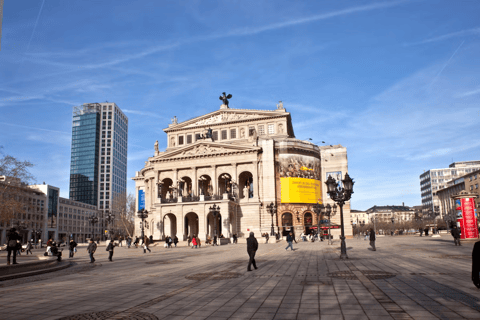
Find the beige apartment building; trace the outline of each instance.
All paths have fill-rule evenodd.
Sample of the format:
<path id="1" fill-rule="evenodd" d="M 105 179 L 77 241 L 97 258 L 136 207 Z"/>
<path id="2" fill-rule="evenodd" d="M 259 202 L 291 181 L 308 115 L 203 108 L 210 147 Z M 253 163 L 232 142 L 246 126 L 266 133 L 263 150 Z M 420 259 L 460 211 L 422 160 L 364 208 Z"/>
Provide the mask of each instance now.
<path id="1" fill-rule="evenodd" d="M 280 102 L 274 110 L 233 109 L 224 104 L 214 112 L 179 123 L 176 116 L 165 130 L 168 147 L 163 152 L 158 150 L 158 140 L 154 145 L 154 149 L 142 168 L 133 179 L 136 183 L 137 209 L 145 208 L 149 213 L 144 225 L 146 235 L 158 239 L 163 239 L 167 236 L 175 236 L 184 241 L 188 236 L 197 235 L 203 240 L 208 236 L 221 235 L 228 238 L 235 234 L 241 239 L 253 231 L 258 236 L 263 233 L 277 232 L 281 235 L 288 233 L 315 232 L 319 217 L 312 211 L 315 203 L 333 203 L 326 195 L 324 182 L 328 173 L 342 179 L 349 168 L 345 148 L 341 146 L 319 146 L 295 138 L 291 115 Z M 350 207 L 348 202 L 345 206 L 346 235 L 351 237 Z M 141 235 L 141 220 L 137 217 L 135 223 L 135 235 Z M 211 210 L 214 204 L 219 207 L 219 213 L 216 217 Z M 272 203 L 276 208 L 276 212 L 269 210 Z M 331 233 L 338 236 L 339 229 Z M 336 222 L 340 223 L 338 214 Z"/>

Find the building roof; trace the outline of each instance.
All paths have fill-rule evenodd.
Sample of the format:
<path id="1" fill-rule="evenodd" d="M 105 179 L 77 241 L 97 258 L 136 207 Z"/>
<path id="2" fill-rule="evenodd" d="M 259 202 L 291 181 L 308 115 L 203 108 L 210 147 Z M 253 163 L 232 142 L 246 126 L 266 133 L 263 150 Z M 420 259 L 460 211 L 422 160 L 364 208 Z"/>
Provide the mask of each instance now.
<path id="1" fill-rule="evenodd" d="M 366 210 L 368 213 L 379 212 L 392 212 L 405 211 L 409 211 L 414 210 L 407 206 L 394 206 L 396 205 L 391 206 L 387 205 L 388 206 L 376 206 L 376 205 Z"/>

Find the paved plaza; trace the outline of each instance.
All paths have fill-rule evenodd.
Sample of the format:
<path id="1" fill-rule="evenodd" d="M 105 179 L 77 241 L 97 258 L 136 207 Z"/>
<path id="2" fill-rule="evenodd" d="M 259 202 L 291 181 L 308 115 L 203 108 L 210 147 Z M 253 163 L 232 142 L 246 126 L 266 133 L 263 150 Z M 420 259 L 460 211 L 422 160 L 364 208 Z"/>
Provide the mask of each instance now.
<path id="1" fill-rule="evenodd" d="M 152 253 L 143 254 L 143 249 L 116 248 L 113 262 L 108 262 L 105 247 L 98 247 L 95 264 L 89 263 L 85 248 L 81 247 L 74 260 L 74 265 L 62 271 L 0 282 L 0 319 L 185 319 L 197 320 L 206 319 L 414 319 L 480 319 L 480 291 L 473 286 L 471 279 L 471 254 L 473 242 L 466 243 L 461 247 L 455 247 L 450 236 L 444 235 L 440 238 L 410 236 L 378 237 L 376 252 L 370 251 L 368 241 L 350 238 L 347 242 L 349 261 L 339 261 L 340 246 L 338 240 L 330 247 L 326 242 L 316 243 L 305 242 L 294 244 L 295 251 L 285 251 L 286 242 L 263 244 L 265 239 L 258 237 L 260 244 L 257 254 L 258 270 L 247 272 L 248 257 L 245 243 L 197 249 L 182 247 L 166 249 L 161 246 L 152 247 Z M 1 253 L 2 265 L 7 258 Z"/>

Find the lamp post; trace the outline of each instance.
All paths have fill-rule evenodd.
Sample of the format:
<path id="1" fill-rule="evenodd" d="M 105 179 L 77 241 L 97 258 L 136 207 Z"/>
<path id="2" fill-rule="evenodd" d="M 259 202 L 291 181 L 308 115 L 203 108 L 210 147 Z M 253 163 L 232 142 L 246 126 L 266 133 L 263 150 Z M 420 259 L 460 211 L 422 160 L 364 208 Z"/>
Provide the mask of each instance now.
<path id="1" fill-rule="evenodd" d="M 344 231 L 343 206 L 346 201 L 350 200 L 351 196 L 353 192 L 353 181 L 346 172 L 345 177 L 342 181 L 343 187 L 338 186 L 336 181 L 330 175 L 326 182 L 327 188 L 327 192 L 332 200 L 333 200 L 340 206 L 341 230 L 341 252 L 340 259 L 344 260 L 348 258 L 346 250 L 346 247 Z"/>
<path id="2" fill-rule="evenodd" d="M 277 209 L 274 203 L 272 202 L 268 205 L 267 206 L 268 210 L 271 215 L 272 220 L 271 221 L 271 236 L 274 236 L 274 229 L 273 216 L 276 214 L 277 210 Z"/>
<path id="3" fill-rule="evenodd" d="M 144 229 L 144 220 L 148 218 L 148 211 L 143 208 L 137 212 L 138 217 L 142 220 L 141 229 L 141 238 L 144 244 L 144 242 L 145 242 Z M 146 253 L 146 251 L 145 244 L 144 247 L 143 252 Z"/>
<path id="4" fill-rule="evenodd" d="M 317 216 L 317 235 L 319 242 L 320 240 L 320 221 L 321 221 L 320 217 L 320 213 L 322 213 L 322 207 L 324 208 L 323 204 L 319 204 L 318 201 L 313 208 L 313 210 Z"/>
<path id="5" fill-rule="evenodd" d="M 42 230 L 40 229 L 34 229 L 33 231 L 35 234 L 35 248 L 37 248 L 38 237 L 41 235 Z"/>
<path id="6" fill-rule="evenodd" d="M 214 219 L 214 236 L 217 236 L 217 217 L 220 213 L 220 207 L 215 204 L 213 206 L 209 208 L 209 212 L 213 215 Z"/>
<path id="7" fill-rule="evenodd" d="M 98 223 L 99 220 L 97 216 L 93 215 L 91 215 L 88 219 L 89 221 L 92 225 L 92 231 L 93 229 L 92 234 L 94 236 L 92 236 L 95 242 L 95 224 Z"/>
<path id="8" fill-rule="evenodd" d="M 109 225 L 114 222 L 115 216 L 110 210 L 107 215 L 106 220 L 108 224 Z M 112 240 L 111 229 L 110 227 L 109 230 L 110 240 Z"/>

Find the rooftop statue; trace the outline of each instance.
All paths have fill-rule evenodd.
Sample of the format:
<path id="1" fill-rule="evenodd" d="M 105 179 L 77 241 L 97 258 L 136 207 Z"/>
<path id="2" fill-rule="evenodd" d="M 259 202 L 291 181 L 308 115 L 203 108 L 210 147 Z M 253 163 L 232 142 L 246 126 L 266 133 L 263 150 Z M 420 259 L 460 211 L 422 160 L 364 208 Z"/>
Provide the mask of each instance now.
<path id="1" fill-rule="evenodd" d="M 232 98 L 232 95 L 230 94 L 226 95 L 226 94 L 224 91 L 221 96 L 218 98 L 223 101 L 223 105 L 226 105 L 228 108 L 229 101 L 227 100 Z"/>

